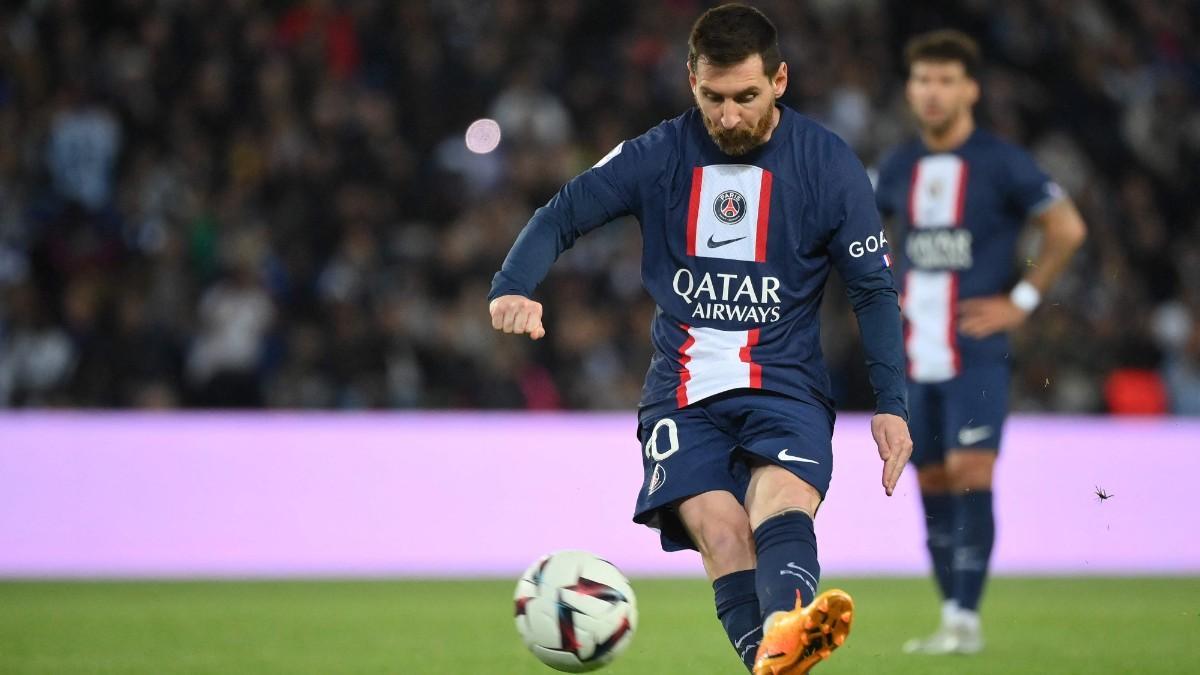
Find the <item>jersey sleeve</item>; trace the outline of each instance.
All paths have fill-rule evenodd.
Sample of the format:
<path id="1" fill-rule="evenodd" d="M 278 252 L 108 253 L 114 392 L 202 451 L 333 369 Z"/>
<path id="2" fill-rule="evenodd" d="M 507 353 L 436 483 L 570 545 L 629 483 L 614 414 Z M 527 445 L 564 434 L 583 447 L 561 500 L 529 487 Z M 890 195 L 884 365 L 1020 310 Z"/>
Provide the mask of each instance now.
<path id="1" fill-rule="evenodd" d="M 621 216 L 638 213 L 641 202 L 641 190 L 657 183 L 668 162 L 670 129 L 666 122 L 638 137 L 621 143 L 594 166 L 571 180 L 544 206 L 537 210 L 518 236 L 498 273 L 494 276 L 488 299 L 510 294 L 530 297 L 536 287 L 545 277 L 554 261 L 581 236 Z"/>
<path id="2" fill-rule="evenodd" d="M 891 260 L 872 189 L 864 168 L 847 145 L 838 140 L 832 144 L 830 161 L 824 176 L 822 217 L 834 228 L 828 246 L 828 255 L 844 281 L 859 324 L 870 380 L 876 396 L 876 412 L 894 414 L 907 420 L 907 409 L 903 341 L 899 304 L 891 269 Z"/>
<path id="3" fill-rule="evenodd" d="M 1032 156 L 1022 149 L 1010 147 L 1008 164 L 1008 184 L 1007 197 L 1009 202 L 1018 214 L 1025 218 L 1036 216 L 1064 196 L 1064 192 L 1036 163 Z"/>
<path id="4" fill-rule="evenodd" d="M 827 253 L 842 279 L 847 281 L 891 266 L 888 244 L 876 205 L 876 197 L 864 168 L 850 148 L 838 139 L 834 139 L 829 150 L 829 160 L 822 173 L 822 184 L 818 191 L 821 202 L 819 209 L 821 220 L 833 229 L 828 238 Z"/>
<path id="5" fill-rule="evenodd" d="M 869 379 L 876 397 L 876 412 L 893 414 L 908 420 L 907 392 L 904 366 L 905 360 L 903 335 L 898 296 L 890 270 L 884 269 L 855 278 L 848 283 L 846 290 L 857 319 L 865 353 Z"/>

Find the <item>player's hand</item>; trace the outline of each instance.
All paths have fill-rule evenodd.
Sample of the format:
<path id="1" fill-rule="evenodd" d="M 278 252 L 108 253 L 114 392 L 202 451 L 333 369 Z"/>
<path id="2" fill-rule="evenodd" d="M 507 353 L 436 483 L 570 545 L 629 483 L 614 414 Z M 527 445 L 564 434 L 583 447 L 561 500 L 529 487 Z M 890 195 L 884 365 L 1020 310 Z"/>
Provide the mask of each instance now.
<path id="1" fill-rule="evenodd" d="M 913 446 L 907 422 L 901 417 L 886 413 L 879 413 L 872 416 L 871 426 L 872 434 L 878 447 L 879 454 L 884 463 L 882 475 L 882 484 L 888 496 L 892 496 L 895 487 L 912 453 Z"/>
<path id="2" fill-rule="evenodd" d="M 1028 313 L 1018 307 L 1004 294 L 995 296 L 979 297 L 962 300 L 959 304 L 959 330 L 967 336 L 979 339 L 996 333 L 1015 329 L 1025 321 Z"/>
<path id="3" fill-rule="evenodd" d="M 543 308 L 542 304 L 520 295 L 503 295 L 492 300 L 489 307 L 493 328 L 512 334 L 528 334 L 532 340 L 538 340 L 546 334 L 541 320 Z"/>

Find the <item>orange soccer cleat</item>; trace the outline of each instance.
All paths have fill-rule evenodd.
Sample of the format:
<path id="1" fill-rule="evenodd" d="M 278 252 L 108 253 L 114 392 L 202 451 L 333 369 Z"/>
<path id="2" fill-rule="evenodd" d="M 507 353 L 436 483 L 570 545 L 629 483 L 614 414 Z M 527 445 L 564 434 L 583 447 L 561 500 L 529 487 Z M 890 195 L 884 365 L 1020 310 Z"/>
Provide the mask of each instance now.
<path id="1" fill-rule="evenodd" d="M 802 607 L 800 595 L 797 591 L 796 608 L 777 617 L 766 632 L 758 650 L 752 675 L 798 675 L 809 672 L 815 665 L 829 657 L 834 649 L 842 645 L 848 636 L 853 618 L 853 600 L 845 591 L 834 589 L 821 594 L 807 607 Z"/>

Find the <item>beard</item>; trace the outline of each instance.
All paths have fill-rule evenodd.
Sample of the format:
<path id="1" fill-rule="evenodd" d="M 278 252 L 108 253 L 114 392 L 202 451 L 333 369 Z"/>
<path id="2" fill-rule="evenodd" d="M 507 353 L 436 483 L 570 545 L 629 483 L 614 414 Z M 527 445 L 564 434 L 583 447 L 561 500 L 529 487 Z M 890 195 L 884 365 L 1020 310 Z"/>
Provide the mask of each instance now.
<path id="1" fill-rule="evenodd" d="M 923 126 L 934 136 L 942 136 L 946 134 L 953 128 L 961 113 L 961 110 L 950 110 L 942 120 L 933 122 L 923 123 Z"/>
<path id="2" fill-rule="evenodd" d="M 772 100 L 768 113 L 764 115 L 753 128 L 736 127 L 732 129 L 725 129 L 717 125 L 706 115 L 702 115 L 705 126 L 711 138 L 721 151 L 730 156 L 737 156 L 744 155 L 765 142 L 768 135 L 771 131 L 774 119 L 774 101 Z"/>

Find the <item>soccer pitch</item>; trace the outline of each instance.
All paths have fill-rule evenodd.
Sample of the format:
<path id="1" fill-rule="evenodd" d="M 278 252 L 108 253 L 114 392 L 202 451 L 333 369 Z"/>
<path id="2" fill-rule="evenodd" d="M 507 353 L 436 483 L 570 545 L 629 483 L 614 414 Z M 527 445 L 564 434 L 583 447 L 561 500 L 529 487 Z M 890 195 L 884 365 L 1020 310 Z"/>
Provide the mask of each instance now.
<path id="1" fill-rule="evenodd" d="M 239 673 L 254 674 L 337 673 L 546 675 L 551 672 L 526 653 L 513 627 L 510 580 L 472 581 L 98 582 L 0 582 L 0 674 L 13 675 Z M 859 610 L 850 640 L 819 673 L 1200 673 L 1200 578 L 1001 578 L 992 580 L 983 610 L 988 648 L 978 657 L 915 657 L 898 653 L 903 640 L 931 629 L 938 615 L 931 582 L 923 579 L 828 579 L 822 587 L 843 586 L 856 597 Z M 619 675 L 679 673 L 743 674 L 714 616 L 710 588 L 703 579 L 634 579 L 641 621 L 630 651 L 603 672 Z"/>

